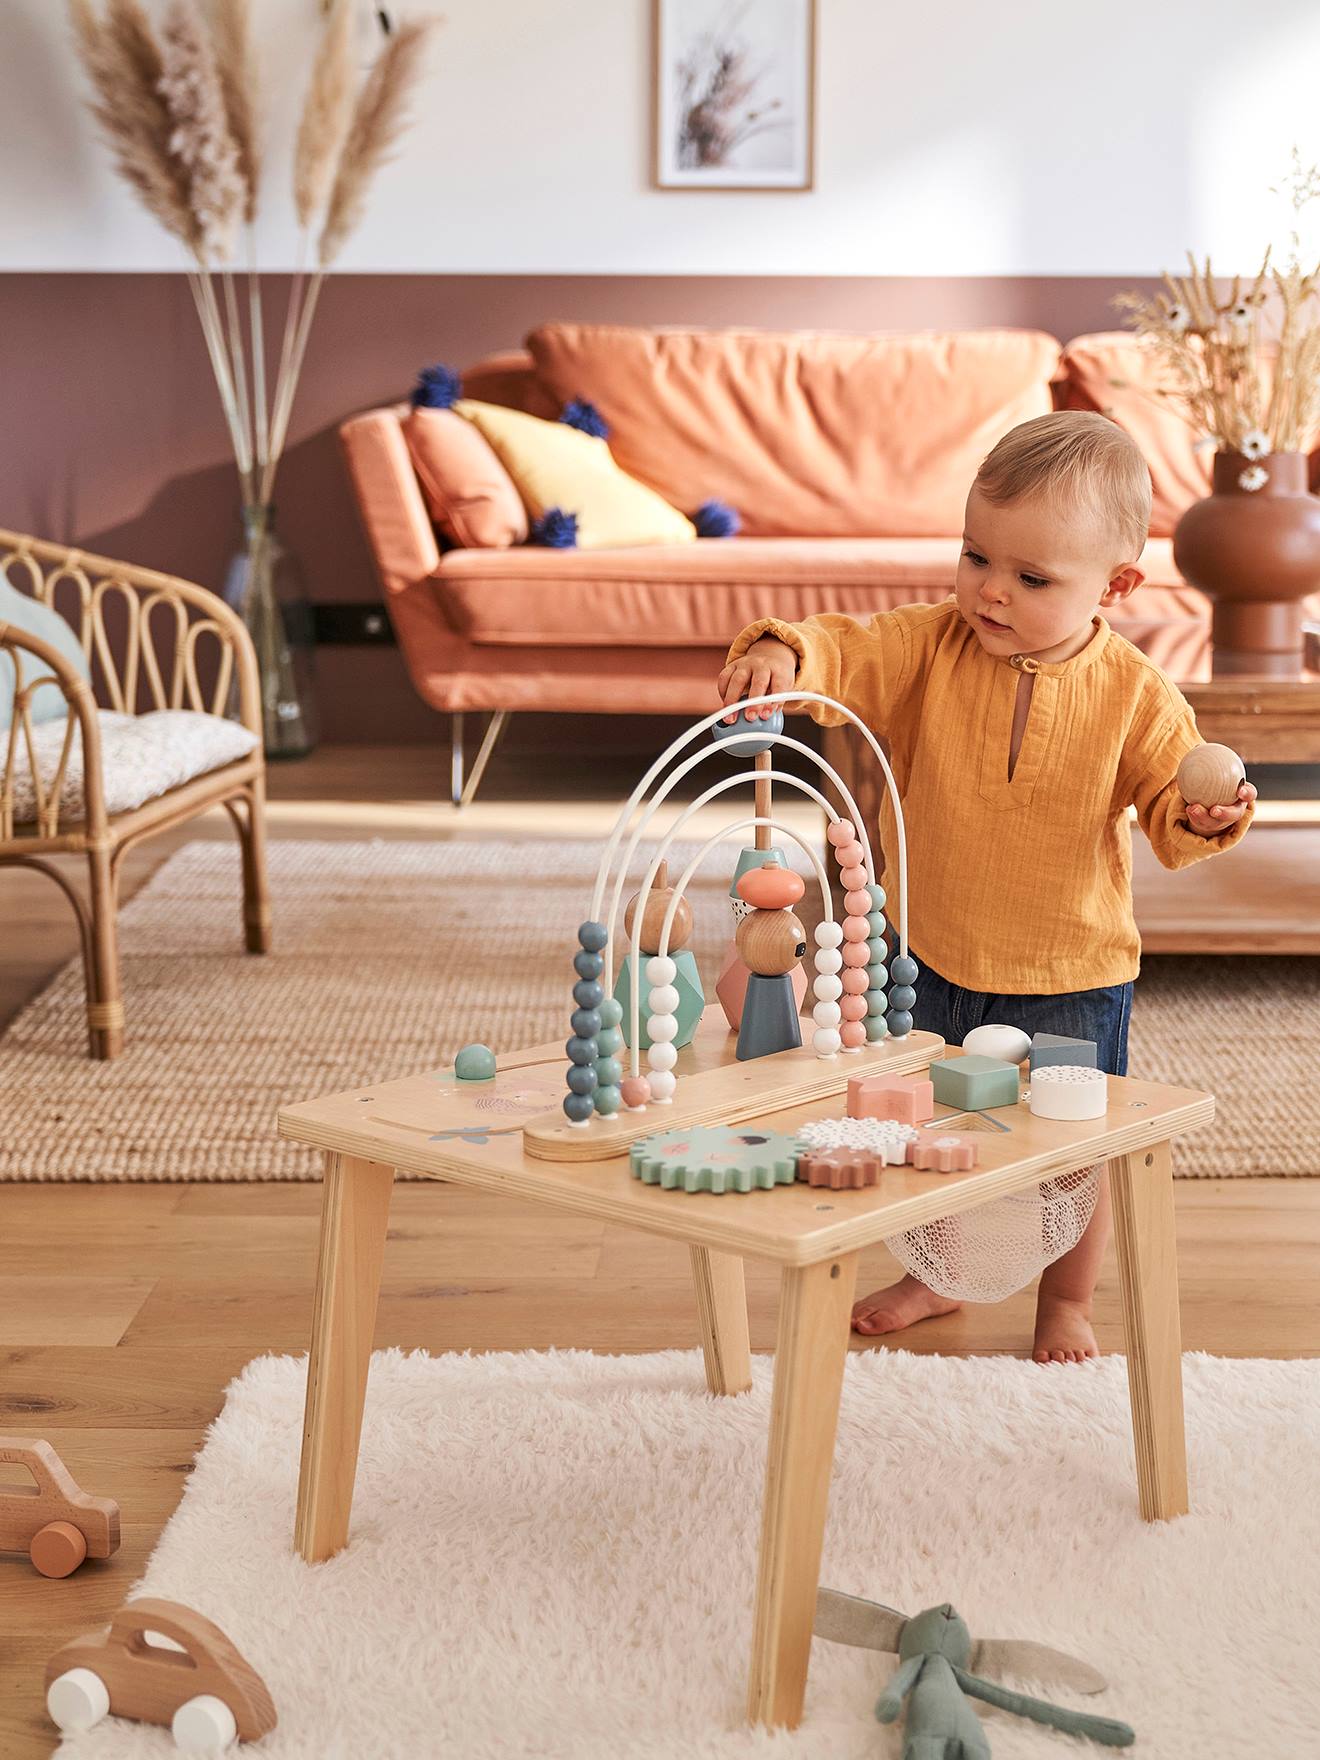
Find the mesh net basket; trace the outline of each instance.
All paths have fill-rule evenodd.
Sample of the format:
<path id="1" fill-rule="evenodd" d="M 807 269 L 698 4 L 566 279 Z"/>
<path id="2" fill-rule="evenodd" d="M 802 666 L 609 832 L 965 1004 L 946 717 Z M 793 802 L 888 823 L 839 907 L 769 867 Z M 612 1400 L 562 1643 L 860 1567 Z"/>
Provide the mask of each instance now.
<path id="1" fill-rule="evenodd" d="M 985 1303 L 1000 1301 L 1026 1286 L 1047 1266 L 1077 1244 L 1093 1216 L 1102 1168 L 1097 1164 L 988 1202 L 970 1210 L 887 1238 L 886 1245 L 906 1270 L 930 1288 L 949 1299 Z"/>

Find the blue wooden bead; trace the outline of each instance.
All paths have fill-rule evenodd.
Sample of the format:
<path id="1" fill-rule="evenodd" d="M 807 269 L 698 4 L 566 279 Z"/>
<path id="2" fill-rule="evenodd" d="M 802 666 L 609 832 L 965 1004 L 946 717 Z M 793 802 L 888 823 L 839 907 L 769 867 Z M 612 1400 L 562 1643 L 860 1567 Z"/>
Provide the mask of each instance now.
<path id="1" fill-rule="evenodd" d="M 602 1027 L 597 1043 L 599 1056 L 609 1058 L 617 1056 L 624 1046 L 624 1035 L 617 1027 Z M 602 1007 L 602 1018 L 604 1012 Z"/>
<path id="2" fill-rule="evenodd" d="M 621 1089 L 616 1083 L 598 1087 L 593 1097 L 593 1103 L 596 1111 L 605 1116 L 610 1116 L 618 1112 L 622 1103 Z"/>
<path id="3" fill-rule="evenodd" d="M 872 940 L 883 936 L 886 926 L 886 922 L 883 912 L 878 910 L 874 910 L 867 914 L 867 921 Z"/>
<path id="4" fill-rule="evenodd" d="M 784 716 L 782 708 L 775 706 L 767 720 L 748 721 L 744 710 L 733 723 L 717 722 L 711 729 L 713 740 L 734 757 L 750 757 L 769 747 L 773 737 L 783 732 Z"/>
<path id="5" fill-rule="evenodd" d="M 913 1017 L 908 1011 L 894 1010 L 889 1013 L 886 1019 L 886 1023 L 890 1035 L 896 1038 L 903 1038 L 912 1031 L 913 1023 Z"/>
<path id="6" fill-rule="evenodd" d="M 590 952 L 602 952 L 608 940 L 608 932 L 604 924 L 594 921 L 586 921 L 579 926 L 578 939 L 581 947 Z"/>
<path id="7" fill-rule="evenodd" d="M 565 1095 L 563 1102 L 563 1109 L 568 1119 L 574 1123 L 582 1123 L 591 1117 L 595 1108 L 593 1096 L 571 1092 Z"/>
<path id="8" fill-rule="evenodd" d="M 582 1038 L 595 1039 L 601 1030 L 601 1014 L 596 1008 L 578 1007 L 571 1016 L 571 1025 L 574 1034 Z"/>
<path id="9" fill-rule="evenodd" d="M 463 1047 L 458 1053 L 455 1062 L 455 1077 L 462 1081 L 483 1081 L 492 1079 L 498 1070 L 495 1053 L 488 1047 L 478 1042 Z"/>
<path id="10" fill-rule="evenodd" d="M 891 963 L 891 975 L 895 983 L 909 986 L 915 984 L 918 973 L 918 966 L 916 961 L 909 956 L 899 954 Z"/>
<path id="11" fill-rule="evenodd" d="M 581 979 L 596 979 L 600 977 L 604 966 L 603 956 L 599 953 L 584 950 L 577 952 L 573 962 L 575 970 Z"/>
<path id="12" fill-rule="evenodd" d="M 588 1064 L 575 1064 L 567 1071 L 567 1085 L 575 1095 L 590 1095 L 598 1085 L 598 1073 L 594 1063 Z"/>
<path id="13" fill-rule="evenodd" d="M 916 999 L 916 992 L 914 988 L 905 984 L 896 984 L 891 989 L 889 995 L 890 1004 L 894 1009 L 909 1012 L 913 1009 Z"/>
<path id="14" fill-rule="evenodd" d="M 887 1023 L 882 1016 L 872 1017 L 868 1015 L 865 1023 L 867 1039 L 870 1043 L 881 1041 L 887 1037 L 888 1031 Z"/>
<path id="15" fill-rule="evenodd" d="M 599 1009 L 603 1027 L 607 1029 L 617 1028 L 621 1025 L 623 1011 L 621 1003 L 613 996 L 604 998 Z"/>
<path id="16" fill-rule="evenodd" d="M 866 890 L 870 893 L 873 909 L 882 910 L 886 901 L 886 894 L 884 888 L 877 883 L 868 883 Z"/>
<path id="17" fill-rule="evenodd" d="M 600 1086 L 617 1086 L 621 1083 L 622 1075 L 620 1064 L 614 1057 L 601 1057 L 596 1065 Z"/>
<path id="18" fill-rule="evenodd" d="M 594 1063 L 598 1055 L 597 1043 L 595 1035 L 588 1036 L 574 1036 L 568 1040 L 565 1047 L 566 1053 L 572 1063 L 582 1065 Z"/>
<path id="19" fill-rule="evenodd" d="M 888 1011 L 885 990 L 877 988 L 866 993 L 867 1007 L 867 1018 L 872 1019 L 883 1019 Z"/>
<path id="20" fill-rule="evenodd" d="M 573 998 L 580 1008 L 598 1011 L 605 994 L 601 983 L 591 979 L 581 979 L 573 986 Z"/>

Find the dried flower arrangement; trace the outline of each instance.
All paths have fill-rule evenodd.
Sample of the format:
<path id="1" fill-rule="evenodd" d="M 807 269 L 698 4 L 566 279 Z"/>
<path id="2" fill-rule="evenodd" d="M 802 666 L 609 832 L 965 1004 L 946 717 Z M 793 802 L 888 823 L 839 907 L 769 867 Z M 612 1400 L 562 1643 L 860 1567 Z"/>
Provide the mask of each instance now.
<path id="1" fill-rule="evenodd" d="M 1259 271 L 1246 285 L 1238 275 L 1229 284 L 1215 277 L 1209 256 L 1201 264 L 1189 253 L 1186 275 L 1163 275 L 1164 291 L 1153 298 L 1135 292 L 1118 296 L 1115 303 L 1155 353 L 1168 378 L 1151 393 L 1172 406 L 1219 451 L 1240 453 L 1249 462 L 1237 480 L 1244 490 L 1257 490 L 1270 479 L 1260 458 L 1304 448 L 1320 422 L 1320 269 L 1302 270 L 1297 218 L 1304 206 L 1320 194 L 1320 167 L 1304 167 L 1295 148 L 1292 169 L 1282 189 L 1290 196 L 1295 218 L 1288 266 L 1272 269 L 1268 250 Z"/>

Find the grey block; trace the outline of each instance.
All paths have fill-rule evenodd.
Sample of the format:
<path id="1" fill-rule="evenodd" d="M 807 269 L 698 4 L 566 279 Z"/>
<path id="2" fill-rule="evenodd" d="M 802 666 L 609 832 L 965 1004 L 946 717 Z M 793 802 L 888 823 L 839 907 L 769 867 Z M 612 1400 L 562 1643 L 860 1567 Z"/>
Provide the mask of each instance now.
<path id="1" fill-rule="evenodd" d="M 1032 1071 L 1039 1067 L 1063 1065 L 1076 1065 L 1086 1067 L 1097 1067 L 1098 1049 L 1094 1041 L 1038 1032 L 1033 1037 L 1029 1053 L 1029 1066 Z"/>

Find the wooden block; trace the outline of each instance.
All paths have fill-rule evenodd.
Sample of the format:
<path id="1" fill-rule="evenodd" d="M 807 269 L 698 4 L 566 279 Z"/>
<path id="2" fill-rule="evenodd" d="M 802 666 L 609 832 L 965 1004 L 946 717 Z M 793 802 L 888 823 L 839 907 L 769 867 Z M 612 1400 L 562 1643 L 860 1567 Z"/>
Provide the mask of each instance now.
<path id="1" fill-rule="evenodd" d="M 1029 1067 L 1033 1073 L 1037 1068 L 1053 1065 L 1088 1065 L 1095 1068 L 1099 1049 L 1094 1041 L 1038 1032 L 1033 1036 L 1029 1053 Z"/>
<path id="2" fill-rule="evenodd" d="M 861 1189 L 878 1184 L 886 1159 L 874 1150 L 858 1148 L 841 1147 L 830 1150 L 807 1151 L 798 1158 L 798 1179 L 811 1186 L 839 1190 Z"/>
<path id="3" fill-rule="evenodd" d="M 1060 1120 L 1083 1120 L 1104 1117 L 1108 1102 L 1108 1079 L 1102 1071 L 1086 1065 L 1051 1064 L 1040 1067 L 1032 1077 L 1029 1092 L 1029 1109 L 1034 1116 Z"/>
<path id="4" fill-rule="evenodd" d="M 999 1060 L 977 1055 L 968 1055 L 932 1063 L 930 1072 L 936 1101 L 963 1110 L 980 1110 L 1017 1103 L 1019 1096 L 1019 1074 L 1016 1066 Z"/>
<path id="5" fill-rule="evenodd" d="M 978 1162 L 978 1146 L 973 1139 L 953 1134 L 926 1136 L 908 1145 L 908 1162 L 918 1170 L 936 1170 L 943 1173 L 972 1170 Z"/>
<path id="6" fill-rule="evenodd" d="M 888 1118 L 915 1125 L 931 1119 L 934 1113 L 935 1090 L 931 1079 L 923 1077 L 903 1077 L 888 1075 L 860 1074 L 849 1078 L 847 1089 L 847 1115 L 853 1118 Z"/>

